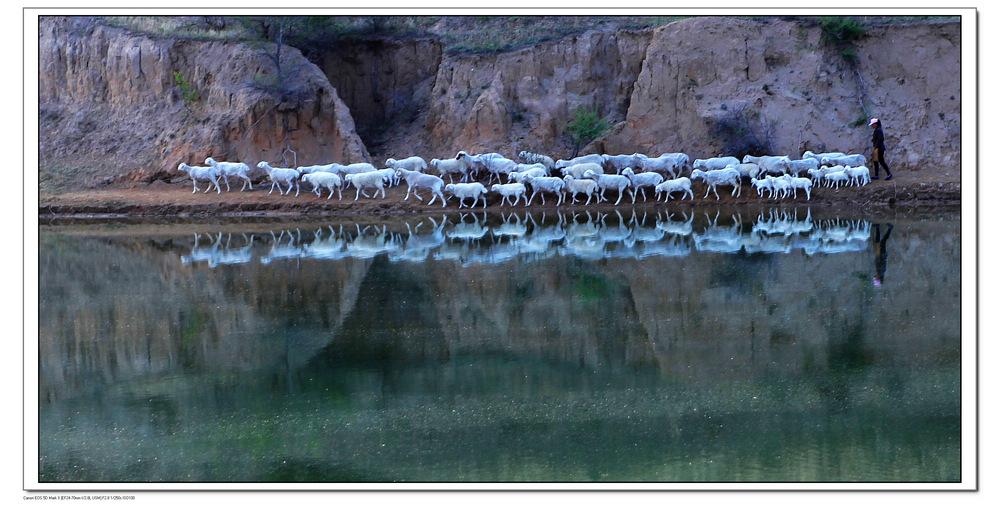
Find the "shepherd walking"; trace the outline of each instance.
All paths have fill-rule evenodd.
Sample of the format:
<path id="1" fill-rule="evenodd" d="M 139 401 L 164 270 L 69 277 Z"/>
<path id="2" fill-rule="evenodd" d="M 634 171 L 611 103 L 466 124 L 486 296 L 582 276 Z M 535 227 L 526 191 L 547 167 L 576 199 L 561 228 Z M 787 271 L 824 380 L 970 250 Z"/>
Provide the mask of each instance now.
<path id="1" fill-rule="evenodd" d="M 888 165 L 886 164 L 884 156 L 885 148 L 884 135 L 881 123 L 878 118 L 872 118 L 869 123 L 870 127 L 874 129 L 872 137 L 874 174 L 872 175 L 872 179 L 879 179 L 879 166 L 883 167 L 887 175 L 886 180 L 892 180 L 892 175 Z"/>

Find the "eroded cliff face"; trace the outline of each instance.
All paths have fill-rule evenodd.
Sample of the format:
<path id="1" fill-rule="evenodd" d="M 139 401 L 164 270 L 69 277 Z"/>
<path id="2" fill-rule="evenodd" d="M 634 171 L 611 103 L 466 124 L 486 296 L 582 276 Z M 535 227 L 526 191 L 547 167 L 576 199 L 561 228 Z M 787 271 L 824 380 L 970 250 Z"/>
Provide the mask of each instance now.
<path id="1" fill-rule="evenodd" d="M 441 62 L 434 77 L 422 80 L 432 93 L 407 95 L 420 111 L 417 121 L 387 115 L 382 126 L 386 131 L 372 152 L 376 159 L 416 154 L 428 158 L 452 157 L 459 150 L 500 153 L 513 157 L 522 149 L 566 158 L 572 152 L 564 131 L 575 107 L 594 107 L 615 125 L 606 136 L 591 143 L 581 152 L 657 154 L 680 151 L 698 159 L 726 152 L 729 140 L 717 130 L 718 121 L 745 112 L 761 141 L 770 145 L 772 154 L 788 154 L 797 159 L 804 150 L 871 153 L 866 118 L 877 115 L 885 123 L 890 161 L 899 168 L 918 170 L 920 160 L 932 159 L 956 168 L 960 161 L 960 25 L 956 23 L 901 25 L 873 28 L 854 44 L 858 62 L 852 66 L 829 44 L 821 41 L 821 29 L 783 20 L 761 21 L 715 17 L 684 19 L 653 30 L 595 31 L 509 53 L 468 56 L 413 50 L 416 46 L 403 43 L 394 50 L 411 54 L 430 53 Z M 414 63 L 398 67 L 404 74 L 413 75 Z M 356 79 L 368 86 L 372 81 L 367 75 Z M 380 80 L 383 89 L 392 87 L 387 80 Z M 348 101 L 353 111 L 362 106 Z M 394 60 L 383 53 L 381 62 Z"/>
<path id="2" fill-rule="evenodd" d="M 355 130 L 352 116 L 324 75 L 295 49 L 286 48 L 282 55 L 284 68 L 295 71 L 286 84 L 294 91 L 283 98 L 277 93 L 268 93 L 253 83 L 275 72 L 260 50 L 246 44 L 149 38 L 99 24 L 86 17 L 42 17 L 39 24 L 40 175 L 43 186 L 47 179 L 72 178 L 71 184 L 90 185 L 104 181 L 148 182 L 178 175 L 177 164 L 203 165 L 208 156 L 255 165 L 263 159 L 278 164 L 286 147 L 294 151 L 300 164 L 332 160 L 350 162 L 365 161 L 370 158 Z M 176 71 L 198 96 L 195 101 L 186 101 L 177 82 Z"/>

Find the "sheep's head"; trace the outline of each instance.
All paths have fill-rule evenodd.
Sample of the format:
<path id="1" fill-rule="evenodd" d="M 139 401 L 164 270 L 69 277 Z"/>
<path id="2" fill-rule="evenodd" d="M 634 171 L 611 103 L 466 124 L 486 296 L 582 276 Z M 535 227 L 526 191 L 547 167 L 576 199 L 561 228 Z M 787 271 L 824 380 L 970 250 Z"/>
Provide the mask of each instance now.
<path id="1" fill-rule="evenodd" d="M 214 166 L 217 162 L 211 157 L 208 157 L 205 161 L 206 164 Z"/>

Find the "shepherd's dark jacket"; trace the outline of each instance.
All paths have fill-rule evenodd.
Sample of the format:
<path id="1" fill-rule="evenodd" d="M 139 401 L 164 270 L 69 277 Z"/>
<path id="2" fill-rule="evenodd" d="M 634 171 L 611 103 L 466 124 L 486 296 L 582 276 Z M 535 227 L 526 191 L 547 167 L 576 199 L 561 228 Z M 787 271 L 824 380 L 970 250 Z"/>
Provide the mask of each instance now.
<path id="1" fill-rule="evenodd" d="M 881 152 L 885 150 L 884 138 L 884 134 L 881 125 L 874 130 L 872 137 L 872 144 L 873 148 L 877 148 Z"/>

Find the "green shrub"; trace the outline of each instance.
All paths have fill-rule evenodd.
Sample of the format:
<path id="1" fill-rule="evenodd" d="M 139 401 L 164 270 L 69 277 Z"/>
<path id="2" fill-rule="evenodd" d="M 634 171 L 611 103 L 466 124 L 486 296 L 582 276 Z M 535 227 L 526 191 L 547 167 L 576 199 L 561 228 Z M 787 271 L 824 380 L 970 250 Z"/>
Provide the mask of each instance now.
<path id="1" fill-rule="evenodd" d="M 849 17 L 823 17 L 820 22 L 823 40 L 838 45 L 849 44 L 860 37 L 866 32 L 866 28 L 859 22 L 853 18 Z"/>
<path id="2" fill-rule="evenodd" d="M 565 131 L 569 137 L 573 145 L 573 154 L 574 158 L 579 152 L 579 149 L 586 144 L 607 132 L 611 125 L 606 119 L 600 116 L 595 105 L 594 109 L 579 107 L 573 111 L 573 117 L 567 124 Z"/>
<path id="3" fill-rule="evenodd" d="M 185 105 L 189 106 L 198 100 L 198 93 L 184 77 L 180 71 L 174 71 L 175 83 L 183 98 Z"/>

